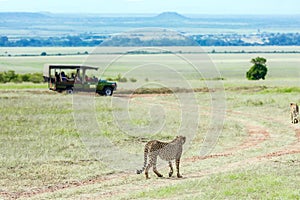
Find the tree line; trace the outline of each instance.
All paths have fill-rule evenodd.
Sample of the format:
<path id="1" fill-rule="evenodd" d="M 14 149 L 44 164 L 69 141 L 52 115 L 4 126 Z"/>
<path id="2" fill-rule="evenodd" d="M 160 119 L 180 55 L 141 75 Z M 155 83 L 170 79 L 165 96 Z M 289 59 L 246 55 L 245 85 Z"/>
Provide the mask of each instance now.
<path id="1" fill-rule="evenodd" d="M 230 34 L 207 34 L 187 36 L 186 40 L 165 38 L 150 40 L 143 40 L 138 37 L 127 38 L 123 38 L 117 37 L 111 38 L 108 34 L 107 36 L 87 35 L 78 35 L 76 36 L 72 35 L 60 37 L 38 38 L 27 38 L 11 39 L 6 36 L 0 36 L 0 47 L 45 47 L 60 46 L 65 47 L 88 46 L 97 46 L 101 44 L 104 46 L 193 46 L 197 45 L 204 46 L 268 46 L 272 45 L 285 46 L 300 45 L 300 33 L 263 33 L 254 35 L 261 42 L 250 42 L 244 39 L 254 36 L 252 35 L 248 35 Z"/>
<path id="2" fill-rule="evenodd" d="M 195 41 L 201 46 L 295 46 L 300 45 L 300 34 L 298 33 L 264 33 L 260 34 L 248 35 L 231 34 L 209 35 L 197 35 L 193 36 Z M 258 39 L 260 41 L 255 41 L 249 42 L 248 38 L 252 38 L 250 37 L 254 37 Z"/>
<path id="3" fill-rule="evenodd" d="M 55 47 L 59 46 L 64 47 L 88 46 L 96 46 L 100 45 L 103 41 L 103 38 L 93 37 L 89 39 L 83 38 L 79 36 L 56 37 L 42 38 L 26 38 L 14 39 L 10 39 L 6 36 L 1 36 L 0 39 L 0 47 Z"/>

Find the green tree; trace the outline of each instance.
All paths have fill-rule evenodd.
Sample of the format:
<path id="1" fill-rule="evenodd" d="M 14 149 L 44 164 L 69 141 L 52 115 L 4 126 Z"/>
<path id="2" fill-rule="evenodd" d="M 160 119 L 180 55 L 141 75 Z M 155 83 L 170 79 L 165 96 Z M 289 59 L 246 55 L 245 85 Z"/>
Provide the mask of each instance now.
<path id="1" fill-rule="evenodd" d="M 249 70 L 248 72 L 247 70 L 246 76 L 248 80 L 257 80 L 262 79 L 264 80 L 268 70 L 266 64 L 267 60 L 265 58 L 261 57 L 259 57 L 251 59 L 251 63 L 254 64 Z"/>
<path id="2" fill-rule="evenodd" d="M 43 52 L 39 55 L 43 56 L 47 56 L 47 53 L 45 52 Z"/>

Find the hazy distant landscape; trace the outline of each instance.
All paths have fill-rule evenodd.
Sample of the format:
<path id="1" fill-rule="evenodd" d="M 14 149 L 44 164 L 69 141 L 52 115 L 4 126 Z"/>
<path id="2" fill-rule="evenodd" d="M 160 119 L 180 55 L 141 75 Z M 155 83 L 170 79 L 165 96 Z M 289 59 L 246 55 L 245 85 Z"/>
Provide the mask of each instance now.
<path id="1" fill-rule="evenodd" d="M 300 37 L 299 33 L 300 19 L 298 15 L 191 15 L 184 15 L 174 12 L 166 12 L 159 14 L 113 14 L 109 15 L 93 14 L 64 14 L 42 13 L 8 12 L 2 12 L 0 15 L 0 46 L 5 47 L 20 47 L 65 46 L 69 47 L 76 46 L 96 46 L 102 44 L 103 41 L 111 38 L 117 34 L 124 32 L 142 28 L 160 28 L 176 31 L 195 43 L 192 45 L 211 46 L 260 46 L 279 45 L 281 46 L 300 45 Z M 184 40 L 179 41 L 174 39 L 168 40 L 168 36 L 161 38 L 157 41 L 149 40 L 146 43 L 142 35 L 132 35 L 116 42 L 106 43 L 105 46 L 191 46 L 191 43 Z"/>

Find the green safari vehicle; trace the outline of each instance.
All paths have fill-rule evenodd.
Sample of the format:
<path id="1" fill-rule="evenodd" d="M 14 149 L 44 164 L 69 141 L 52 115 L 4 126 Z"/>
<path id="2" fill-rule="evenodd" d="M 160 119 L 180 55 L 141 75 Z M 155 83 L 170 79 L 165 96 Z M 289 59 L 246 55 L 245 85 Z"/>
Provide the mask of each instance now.
<path id="1" fill-rule="evenodd" d="M 61 92 L 65 91 L 68 93 L 73 93 L 73 91 L 80 91 L 95 92 L 101 95 L 111 96 L 117 88 L 117 83 L 105 80 L 100 80 L 94 76 L 93 77 L 89 77 L 87 72 L 93 70 L 95 71 L 99 69 L 96 67 L 80 65 L 56 64 L 48 64 L 44 66 L 44 70 L 43 75 L 44 79 L 48 84 L 49 89 L 54 91 Z"/>

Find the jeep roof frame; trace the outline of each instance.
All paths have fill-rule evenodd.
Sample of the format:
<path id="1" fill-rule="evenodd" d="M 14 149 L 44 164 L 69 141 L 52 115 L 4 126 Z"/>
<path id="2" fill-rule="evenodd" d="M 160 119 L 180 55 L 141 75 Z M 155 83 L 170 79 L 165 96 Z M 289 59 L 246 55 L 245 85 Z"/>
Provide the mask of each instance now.
<path id="1" fill-rule="evenodd" d="M 86 70 L 97 70 L 100 68 L 91 66 L 76 64 L 45 64 L 44 66 L 43 77 L 48 83 L 51 78 L 51 71 L 53 68 L 56 72 L 56 69 L 60 70 L 65 69 L 82 70 L 83 84 L 85 81 Z"/>
<path id="2" fill-rule="evenodd" d="M 50 76 L 50 70 L 53 69 L 82 69 L 84 72 L 85 75 L 85 71 L 90 69 L 93 70 L 98 70 L 99 68 L 97 67 L 84 65 L 72 64 L 45 64 L 44 66 L 43 75 L 45 78 L 49 78 Z"/>

